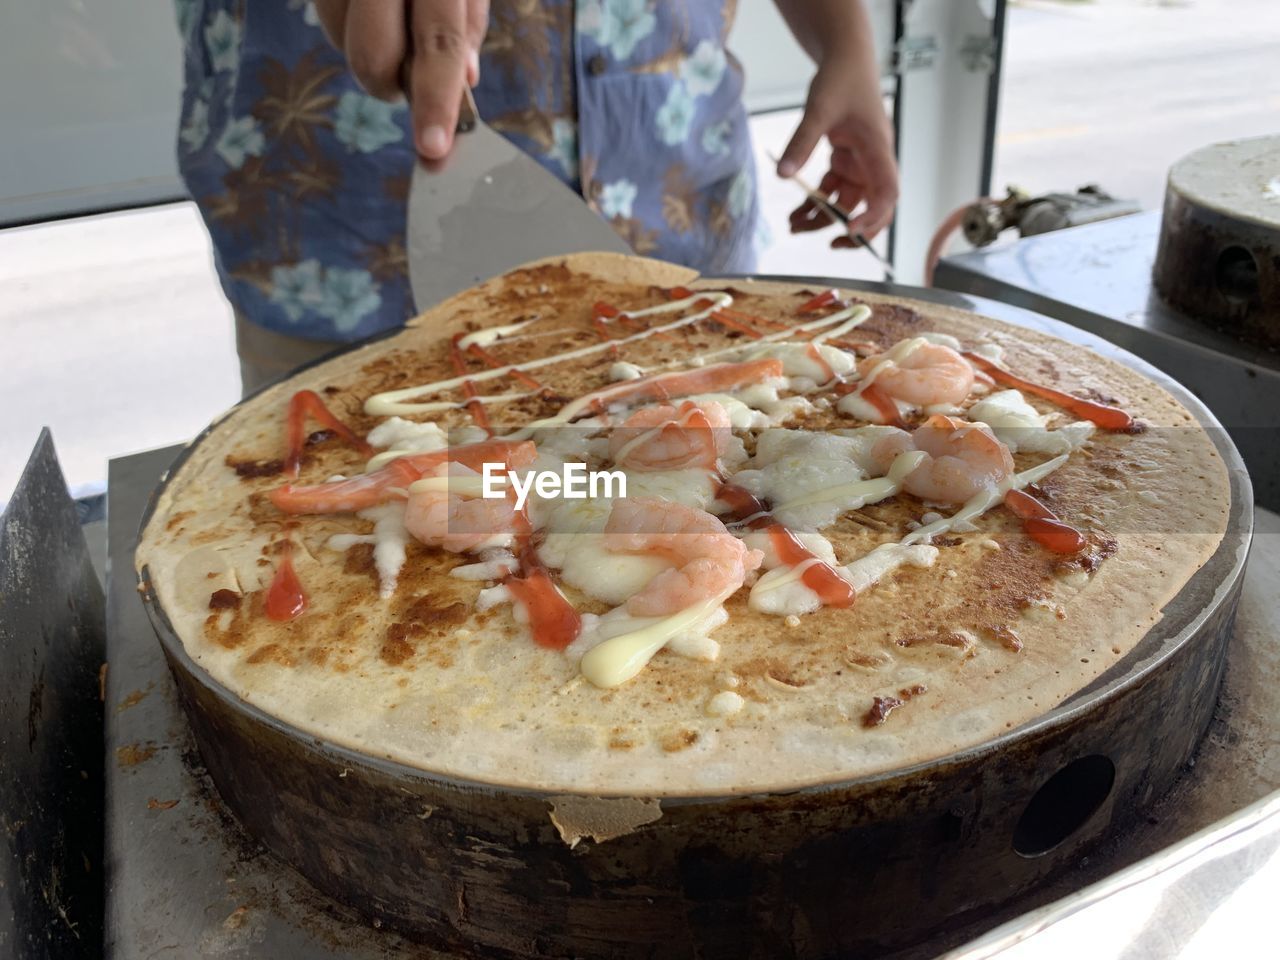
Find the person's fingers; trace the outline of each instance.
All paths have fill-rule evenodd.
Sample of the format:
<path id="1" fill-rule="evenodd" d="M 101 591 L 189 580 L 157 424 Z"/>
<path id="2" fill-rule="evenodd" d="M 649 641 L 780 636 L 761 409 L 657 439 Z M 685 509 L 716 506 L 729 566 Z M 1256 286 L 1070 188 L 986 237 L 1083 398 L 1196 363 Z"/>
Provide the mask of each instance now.
<path id="1" fill-rule="evenodd" d="M 489 0 L 467 0 L 467 38 L 469 46 L 467 66 L 467 83 L 474 88 L 479 82 L 480 75 L 479 54 L 488 27 Z"/>
<path id="2" fill-rule="evenodd" d="M 810 86 L 802 117 L 778 163 L 777 172 L 780 177 L 790 177 L 800 170 L 808 160 L 816 146 L 838 118 L 839 104 L 828 94 L 821 70 Z"/>
<path id="3" fill-rule="evenodd" d="M 872 239 L 892 221 L 899 193 L 899 188 L 896 169 L 892 156 L 885 151 L 871 150 L 865 156 L 865 196 L 867 207 L 850 222 L 850 233 L 860 232 Z"/>
<path id="4" fill-rule="evenodd" d="M 425 159 L 442 160 L 451 150 L 463 90 L 466 83 L 468 52 L 466 0 L 413 0 L 411 14 L 412 52 L 409 95 L 412 111 L 412 122 L 417 150 Z"/>
<path id="5" fill-rule="evenodd" d="M 800 233 L 821 230 L 826 228 L 837 222 L 824 207 L 811 200 L 807 200 L 790 213 L 789 224 L 792 233 Z"/>
<path id="6" fill-rule="evenodd" d="M 351 0 L 347 8 L 343 49 L 352 73 L 367 93 L 384 100 L 395 100 L 401 96 L 402 67 L 407 53 L 405 12 L 403 4 L 386 0 Z"/>

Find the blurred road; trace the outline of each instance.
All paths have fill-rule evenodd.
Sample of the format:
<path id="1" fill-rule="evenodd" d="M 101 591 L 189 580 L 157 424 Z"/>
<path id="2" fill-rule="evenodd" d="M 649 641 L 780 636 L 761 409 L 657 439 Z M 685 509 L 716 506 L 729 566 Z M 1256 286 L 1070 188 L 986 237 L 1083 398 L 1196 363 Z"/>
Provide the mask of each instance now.
<path id="1" fill-rule="evenodd" d="M 1096 0 L 1092 2 L 1016 1 L 1010 6 L 994 191 L 1013 183 L 1033 191 L 1072 189 L 1096 181 L 1115 195 L 1137 199 L 1148 209 L 1161 206 L 1167 168 L 1183 154 L 1212 142 L 1280 132 L 1280 0 Z"/>

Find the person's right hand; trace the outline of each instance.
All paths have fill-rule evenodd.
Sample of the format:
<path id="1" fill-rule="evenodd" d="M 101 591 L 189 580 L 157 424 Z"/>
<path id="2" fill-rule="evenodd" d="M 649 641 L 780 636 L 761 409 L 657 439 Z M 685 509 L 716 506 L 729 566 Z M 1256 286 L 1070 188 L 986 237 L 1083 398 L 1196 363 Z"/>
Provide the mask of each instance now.
<path id="1" fill-rule="evenodd" d="M 410 102 L 415 147 L 424 160 L 441 161 L 451 152 L 463 89 L 478 82 L 480 46 L 487 28 L 488 0 L 313 0 L 318 16 L 331 42 L 345 55 L 353 75 L 371 95 L 386 100 L 396 100 L 404 93 Z"/>

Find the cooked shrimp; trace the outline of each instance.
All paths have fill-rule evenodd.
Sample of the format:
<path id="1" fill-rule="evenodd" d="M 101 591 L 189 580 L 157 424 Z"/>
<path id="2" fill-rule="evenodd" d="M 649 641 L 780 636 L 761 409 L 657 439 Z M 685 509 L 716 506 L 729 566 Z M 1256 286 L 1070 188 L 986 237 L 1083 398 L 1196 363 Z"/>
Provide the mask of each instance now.
<path id="1" fill-rule="evenodd" d="M 677 408 L 666 404 L 640 408 L 610 435 L 610 455 L 618 466 L 639 471 L 675 470 L 697 467 L 715 471 L 732 438 L 731 420 L 722 405 L 713 401 L 686 401 Z"/>
<path id="2" fill-rule="evenodd" d="M 382 468 L 357 477 L 315 485 L 297 486 L 289 484 L 269 492 L 269 498 L 283 512 L 296 514 L 353 512 L 391 499 L 393 490 L 406 488 L 442 463 L 458 462 L 475 471 L 482 470 L 485 462 L 502 463 L 505 469 L 527 466 L 538 456 L 534 443 L 491 440 L 472 444 L 454 446 L 442 450 L 408 455 L 393 460 Z"/>
<path id="3" fill-rule="evenodd" d="M 1009 449 L 996 438 L 985 424 L 972 423 L 941 415 L 933 415 L 912 434 L 899 430 L 882 438 L 872 447 L 871 458 L 885 472 L 898 455 L 914 448 L 929 455 L 903 482 L 903 489 L 923 500 L 952 503 L 966 501 L 984 489 L 989 489 L 1007 478 L 1015 468 Z"/>
<path id="4" fill-rule="evenodd" d="M 959 403 L 968 396 L 974 381 L 974 370 L 965 358 L 951 348 L 924 340 L 902 341 L 886 352 L 866 358 L 859 363 L 859 372 L 864 381 L 872 381 L 886 394 L 907 403 L 922 406 Z"/>
<path id="5" fill-rule="evenodd" d="M 747 574 L 760 566 L 764 556 L 759 550 L 750 550 L 727 530 L 717 518 L 703 511 L 670 501 L 651 499 L 623 499 L 615 502 L 605 528 L 605 547 L 612 552 L 658 556 L 675 564 L 676 568 L 662 571 L 626 603 L 626 611 L 633 616 L 666 616 L 715 598 L 725 599 L 742 585 Z"/>
<path id="6" fill-rule="evenodd" d="M 514 535 L 516 512 L 511 498 L 486 498 L 479 496 L 480 474 L 461 464 L 443 463 L 431 470 L 427 476 L 410 486 L 403 523 L 409 533 L 424 544 L 441 547 L 452 552 L 466 552 L 484 548 L 507 546 Z"/>

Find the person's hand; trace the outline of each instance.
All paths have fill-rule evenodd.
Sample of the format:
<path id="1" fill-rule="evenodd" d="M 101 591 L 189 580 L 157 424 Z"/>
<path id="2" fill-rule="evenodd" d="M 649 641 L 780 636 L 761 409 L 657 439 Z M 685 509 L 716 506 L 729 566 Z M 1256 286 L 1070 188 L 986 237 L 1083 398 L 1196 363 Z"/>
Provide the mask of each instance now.
<path id="1" fill-rule="evenodd" d="M 877 76 L 855 57 L 843 54 L 826 57 L 810 86 L 803 116 L 778 164 L 778 175 L 788 178 L 803 166 L 824 134 L 833 146 L 829 169 L 816 188 L 845 212 L 854 213 L 846 234 L 833 240 L 832 247 L 857 247 L 854 236 L 860 233 L 870 240 L 892 221 L 899 190 L 892 129 L 883 107 Z M 810 200 L 791 212 L 790 229 L 795 233 L 824 229 L 833 222 L 831 216 Z M 864 209 L 856 213 L 859 203 L 865 203 Z"/>
<path id="2" fill-rule="evenodd" d="M 410 101 L 415 148 L 425 160 L 442 161 L 451 150 L 463 89 L 479 81 L 479 50 L 487 28 L 488 0 L 314 0 L 315 9 L 331 42 L 345 55 L 353 75 L 370 94 L 384 100 L 397 100 L 403 93 Z"/>

